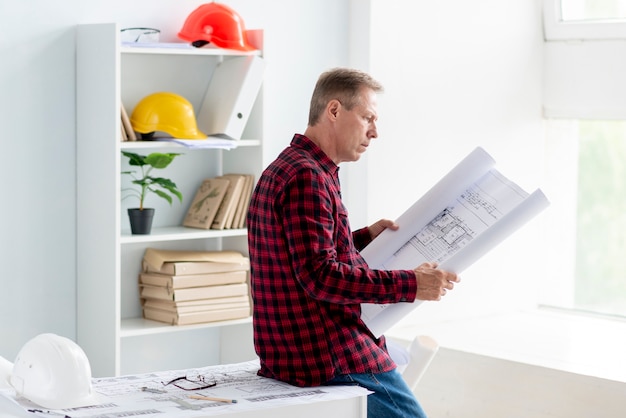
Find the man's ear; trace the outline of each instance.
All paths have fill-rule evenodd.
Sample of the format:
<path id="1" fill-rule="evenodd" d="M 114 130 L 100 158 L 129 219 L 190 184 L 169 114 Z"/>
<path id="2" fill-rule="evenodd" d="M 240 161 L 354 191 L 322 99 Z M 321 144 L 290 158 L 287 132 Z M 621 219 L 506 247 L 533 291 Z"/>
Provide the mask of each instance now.
<path id="1" fill-rule="evenodd" d="M 334 118 L 336 118 L 337 114 L 338 111 L 341 105 L 341 104 L 338 100 L 334 99 L 328 103 L 327 108 L 327 112 Z"/>

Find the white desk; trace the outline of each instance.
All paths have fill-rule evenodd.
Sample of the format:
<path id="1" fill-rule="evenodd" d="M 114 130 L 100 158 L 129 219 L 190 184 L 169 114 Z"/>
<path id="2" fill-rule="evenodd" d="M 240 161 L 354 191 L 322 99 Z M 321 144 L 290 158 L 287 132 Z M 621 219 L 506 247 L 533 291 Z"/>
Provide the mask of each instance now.
<path id="1" fill-rule="evenodd" d="M 144 418 L 202 418 L 227 416 L 234 418 L 268 417 L 275 418 L 318 418 L 322 417 L 367 418 L 367 390 L 356 386 L 325 386 L 304 388 L 294 387 L 278 381 L 257 376 L 258 362 L 247 362 L 237 364 L 213 366 L 191 370 L 169 371 L 98 379 L 94 379 L 93 384 L 101 400 L 100 406 L 54 411 L 74 418 L 91 417 L 100 415 L 123 416 L 140 416 Z M 6 399 L 0 399 L 0 418 L 11 417 L 52 417 L 49 413 L 26 413 L 25 409 L 42 409 L 21 398 L 16 398 L 14 392 L 5 389 L 0 392 Z M 186 391 L 164 383 L 181 376 L 194 376 L 200 374 L 210 381 L 216 381 L 216 386 L 202 390 Z M 190 399 L 189 396 L 195 394 L 236 400 L 236 403 L 229 403 Z M 14 402 L 12 412 L 4 412 L 6 403 Z"/>

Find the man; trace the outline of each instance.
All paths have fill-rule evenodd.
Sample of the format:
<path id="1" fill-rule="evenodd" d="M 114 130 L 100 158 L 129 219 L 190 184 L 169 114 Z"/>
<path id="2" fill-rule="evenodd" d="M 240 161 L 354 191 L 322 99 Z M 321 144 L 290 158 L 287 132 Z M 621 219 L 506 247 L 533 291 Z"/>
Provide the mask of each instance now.
<path id="1" fill-rule="evenodd" d="M 312 94 L 308 125 L 303 135 L 296 134 L 291 143 L 263 173 L 253 194 L 248 215 L 249 247 L 255 349 L 260 358 L 259 374 L 300 386 L 343 384 L 359 384 L 374 392 L 368 396 L 368 417 L 425 417 L 425 413 L 401 377 L 387 351 L 384 336 L 376 339 L 361 319 L 360 303 L 394 303 L 420 300 L 438 300 L 459 281 L 455 274 L 437 269 L 435 264 L 425 263 L 412 270 L 371 270 L 359 252 L 386 228 L 397 229 L 397 223 L 383 219 L 366 228 L 351 232 L 347 211 L 342 203 L 338 173 L 340 163 L 358 160 L 373 138 L 377 137 L 377 95 L 383 87 L 367 74 L 353 69 L 337 68 L 321 75 Z"/>

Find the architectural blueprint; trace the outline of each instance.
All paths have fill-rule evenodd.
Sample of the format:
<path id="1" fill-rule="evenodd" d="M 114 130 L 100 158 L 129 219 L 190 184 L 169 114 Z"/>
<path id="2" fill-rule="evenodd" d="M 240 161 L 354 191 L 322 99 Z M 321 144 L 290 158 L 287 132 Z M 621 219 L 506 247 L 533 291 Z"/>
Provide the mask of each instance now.
<path id="1" fill-rule="evenodd" d="M 523 202 L 528 194 L 515 185 L 506 180 L 497 170 L 491 169 L 478 181 L 470 186 L 451 202 L 403 245 L 386 261 L 381 264 L 382 268 L 388 269 L 401 268 L 407 265 L 417 266 L 416 261 L 423 262 L 436 262 L 440 264 L 471 243 L 474 238 L 493 225 L 513 208 Z"/>
<path id="2" fill-rule="evenodd" d="M 265 416 L 262 411 L 283 406 L 310 404 L 319 402 L 363 396 L 369 393 L 366 389 L 356 386 L 341 386 L 295 387 L 279 381 L 258 376 L 259 361 L 205 367 L 191 370 L 176 370 L 125 376 L 93 379 L 93 386 L 98 395 L 100 402 L 96 405 L 79 408 L 59 410 L 47 410 L 23 398 L 17 397 L 13 389 L 0 389 L 0 394 L 18 405 L 31 416 L 51 417 L 97 417 L 104 418 L 141 416 L 179 418 L 221 416 L 248 411 L 257 411 L 260 416 Z M 203 385 L 207 383 L 216 385 L 200 390 L 192 390 L 195 385 Z M 204 397 L 231 401 L 230 402 L 201 399 L 193 399 Z M 175 379 L 178 386 L 168 383 Z"/>
<path id="3" fill-rule="evenodd" d="M 459 273 L 476 261 L 548 206 L 548 200 L 539 189 L 529 194 L 493 168 L 494 160 L 481 148 L 476 148 L 438 183 L 396 220 L 400 227 L 398 231 L 386 230 L 361 252 L 371 268 L 382 269 L 412 269 L 424 262 L 437 262 L 440 268 Z M 362 304 L 362 318 L 374 334 L 379 336 L 418 306 L 420 301 L 412 303 L 402 303 L 390 305 Z"/>

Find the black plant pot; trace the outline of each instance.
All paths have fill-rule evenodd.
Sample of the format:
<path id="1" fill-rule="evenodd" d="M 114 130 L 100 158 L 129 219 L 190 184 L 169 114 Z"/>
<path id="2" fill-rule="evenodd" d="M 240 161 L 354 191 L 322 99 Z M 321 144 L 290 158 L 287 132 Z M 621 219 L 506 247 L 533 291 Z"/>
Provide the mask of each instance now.
<path id="1" fill-rule="evenodd" d="M 132 234 L 138 234 L 147 235 L 151 233 L 152 222 L 155 210 L 152 208 L 145 208 L 141 210 L 137 208 L 128 209 L 128 212 Z"/>

